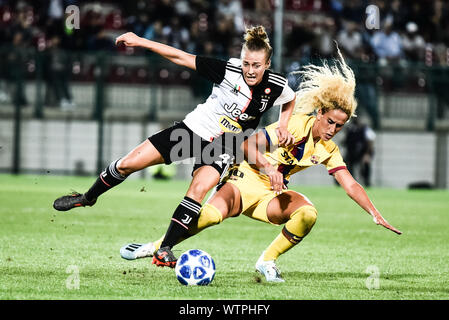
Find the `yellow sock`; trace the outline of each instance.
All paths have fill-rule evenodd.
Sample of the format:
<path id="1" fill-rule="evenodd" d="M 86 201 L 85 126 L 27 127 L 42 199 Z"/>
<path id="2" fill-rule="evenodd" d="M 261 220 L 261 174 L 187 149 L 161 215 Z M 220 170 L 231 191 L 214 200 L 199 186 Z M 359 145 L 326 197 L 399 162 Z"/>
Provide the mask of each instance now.
<path id="1" fill-rule="evenodd" d="M 220 211 L 214 206 L 208 203 L 206 203 L 201 207 L 199 218 L 196 225 L 193 226 L 189 229 L 189 233 L 191 236 L 196 234 L 208 227 L 218 224 L 222 222 L 222 215 Z"/>
<path id="2" fill-rule="evenodd" d="M 207 203 L 201 208 L 199 218 L 196 225 L 192 225 L 189 231 L 190 237 L 198 233 L 204 229 L 208 227 L 222 222 L 222 214 L 217 208 Z M 165 235 L 159 239 L 154 242 L 155 249 L 158 250 L 160 246 L 164 239 Z M 188 238 L 181 238 L 177 244 L 183 241 Z"/>
<path id="3" fill-rule="evenodd" d="M 276 260 L 279 256 L 287 251 L 298 243 L 308 234 L 315 223 L 317 216 L 317 210 L 312 206 L 307 205 L 301 207 L 290 215 L 290 220 L 285 225 L 282 231 L 268 247 L 265 251 L 264 257 L 264 261 L 272 260 Z"/>
<path id="4" fill-rule="evenodd" d="M 160 246 L 164 239 L 165 235 L 163 236 L 159 239 L 153 242 L 155 249 L 156 252 L 160 247 Z"/>

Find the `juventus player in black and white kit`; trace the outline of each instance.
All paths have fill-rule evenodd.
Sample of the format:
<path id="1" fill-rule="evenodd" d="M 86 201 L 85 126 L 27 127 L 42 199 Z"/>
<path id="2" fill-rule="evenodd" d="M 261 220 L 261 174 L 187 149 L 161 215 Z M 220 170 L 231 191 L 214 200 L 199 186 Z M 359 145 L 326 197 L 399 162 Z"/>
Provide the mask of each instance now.
<path id="1" fill-rule="evenodd" d="M 166 45 L 139 37 L 130 31 L 116 38 L 116 44 L 142 47 L 150 50 L 181 66 L 190 68 L 214 83 L 212 93 L 204 103 L 199 105 L 178 124 L 154 134 L 121 159 L 114 161 L 106 168 L 88 191 L 84 194 L 76 193 L 56 199 L 53 205 L 56 210 L 65 211 L 75 207 L 92 206 L 100 195 L 122 182 L 132 173 L 153 165 L 163 163 L 167 164 L 189 158 L 196 158 L 192 174 L 193 178 L 186 195 L 174 212 L 164 240 L 157 251 L 151 243 L 145 245 L 135 244 L 124 246 L 121 250 L 122 257 L 130 260 L 151 256 L 155 265 L 175 267 L 176 259 L 170 249 L 186 234 L 189 228 L 197 218 L 205 195 L 218 183 L 222 174 L 228 167 L 240 145 L 226 145 L 226 137 L 230 135 L 248 134 L 248 130 L 254 130 L 265 112 L 275 105 L 282 105 L 277 132 L 281 146 L 293 143 L 293 137 L 287 130 L 287 125 L 295 104 L 295 93 L 289 88 L 286 77 L 269 70 L 272 49 L 269 43 L 267 34 L 262 26 L 256 26 L 246 31 L 240 59 L 233 58 L 226 61 L 208 57 L 196 56 Z M 265 172 L 272 179 L 277 179 L 275 172 Z M 272 181 L 272 185 L 283 185 L 278 182 Z M 205 152 L 212 148 L 216 153 Z"/>

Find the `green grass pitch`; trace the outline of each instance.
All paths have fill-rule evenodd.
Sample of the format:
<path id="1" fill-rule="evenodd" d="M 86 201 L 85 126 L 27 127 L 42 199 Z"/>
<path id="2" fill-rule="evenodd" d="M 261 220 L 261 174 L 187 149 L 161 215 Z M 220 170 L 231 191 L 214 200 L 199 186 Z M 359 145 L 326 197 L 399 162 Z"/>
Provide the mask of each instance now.
<path id="1" fill-rule="evenodd" d="M 131 179 L 102 196 L 93 208 L 78 208 L 68 212 L 57 212 L 51 207 L 54 199 L 73 190 L 86 191 L 96 177 L 26 176 L 0 175 L 0 299 L 199 299 L 249 299 L 256 300 L 293 299 L 381 300 L 386 299 L 449 299 L 449 194 L 448 190 L 434 191 L 415 191 L 371 188 L 368 192 L 375 205 L 389 222 L 404 233 L 399 236 L 373 223 L 371 218 L 337 187 L 290 187 L 310 197 L 318 211 L 318 220 L 311 232 L 300 244 L 279 258 L 278 263 L 286 282 L 277 285 L 260 281 L 254 271 L 255 262 L 261 253 L 280 231 L 281 227 L 266 224 L 241 216 L 206 230 L 175 247 L 176 256 L 187 249 L 200 248 L 211 254 L 216 263 L 217 273 L 212 285 L 204 287 L 186 287 L 179 284 L 172 269 L 154 267 L 149 259 L 126 261 L 119 256 L 119 248 L 126 243 L 155 240 L 165 232 L 172 212 L 182 198 L 188 186 L 188 181 L 162 181 Z"/>

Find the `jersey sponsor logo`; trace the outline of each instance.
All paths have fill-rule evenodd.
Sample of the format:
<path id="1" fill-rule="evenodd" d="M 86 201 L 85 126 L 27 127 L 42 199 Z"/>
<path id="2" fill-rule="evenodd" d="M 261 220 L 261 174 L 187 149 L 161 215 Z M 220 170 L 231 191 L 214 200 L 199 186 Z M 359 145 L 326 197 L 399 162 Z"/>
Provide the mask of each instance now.
<path id="1" fill-rule="evenodd" d="M 235 121 L 229 118 L 229 117 L 224 116 L 220 118 L 220 122 L 219 124 L 223 132 L 239 133 L 242 132 L 242 127 Z"/>
<path id="2" fill-rule="evenodd" d="M 232 116 L 233 118 L 237 118 L 243 121 L 249 120 L 249 115 L 245 113 L 241 113 L 243 112 L 241 110 L 237 108 L 237 103 L 233 103 L 230 107 L 228 104 L 224 104 L 224 108 L 226 112 Z"/>
<path id="3" fill-rule="evenodd" d="M 228 178 L 229 180 L 233 180 L 235 181 L 239 179 L 237 178 L 242 178 L 244 177 L 244 173 L 237 169 L 231 169 L 228 174 Z"/>
<path id="4" fill-rule="evenodd" d="M 290 153 L 288 151 L 284 150 L 281 154 L 281 155 L 284 159 L 285 163 L 289 164 L 287 165 L 292 165 L 294 164 L 294 160 L 293 157 L 291 157 Z"/>

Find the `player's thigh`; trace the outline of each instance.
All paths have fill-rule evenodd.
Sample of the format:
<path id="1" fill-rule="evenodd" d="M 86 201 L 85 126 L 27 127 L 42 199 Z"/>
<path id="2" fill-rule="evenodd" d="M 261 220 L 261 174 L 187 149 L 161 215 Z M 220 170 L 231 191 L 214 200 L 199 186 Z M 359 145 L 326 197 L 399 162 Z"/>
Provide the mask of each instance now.
<path id="1" fill-rule="evenodd" d="M 241 202 L 241 197 L 239 189 L 234 185 L 230 183 L 224 183 L 216 193 L 212 197 L 208 202 L 210 204 L 217 208 L 221 212 L 224 219 L 237 216 L 240 214 L 242 205 Z"/>
<path id="2" fill-rule="evenodd" d="M 120 159 L 117 165 L 118 170 L 123 172 L 127 174 L 140 170 L 153 165 L 164 163 L 164 160 L 160 153 L 150 141 L 147 139 L 139 145 L 127 154 L 127 155 Z"/>
<path id="3" fill-rule="evenodd" d="M 209 190 L 216 186 L 219 181 L 220 177 L 220 173 L 213 167 L 208 165 L 205 165 L 200 167 L 193 172 L 193 178 L 187 191 L 186 196 L 198 202 L 202 202 L 202 201 Z"/>
<path id="4" fill-rule="evenodd" d="M 305 196 L 300 193 L 296 192 L 292 190 L 288 190 L 279 195 L 274 198 L 268 203 L 267 210 L 267 216 L 270 222 L 277 224 L 281 224 L 285 223 L 290 219 L 290 215 L 299 208 L 303 206 L 308 205 L 313 206 L 310 200 Z"/>

